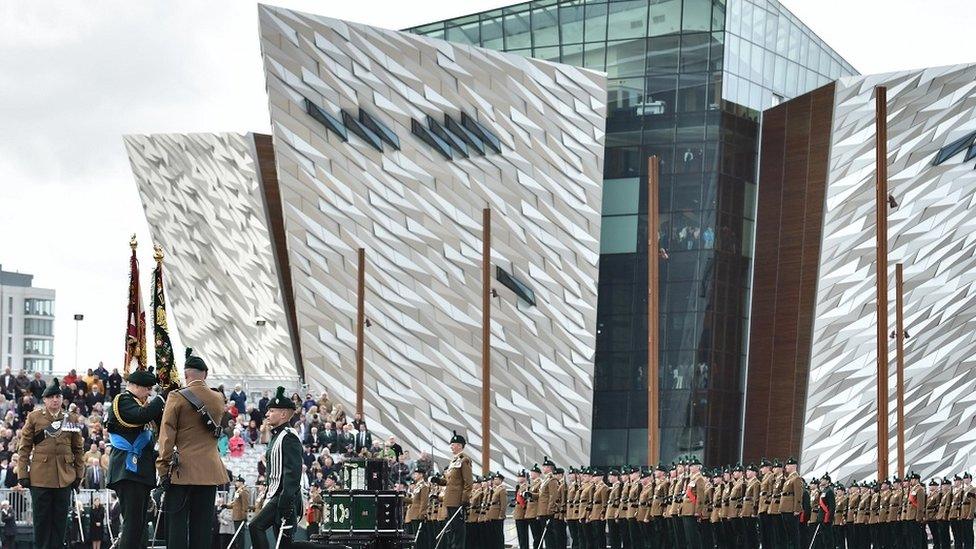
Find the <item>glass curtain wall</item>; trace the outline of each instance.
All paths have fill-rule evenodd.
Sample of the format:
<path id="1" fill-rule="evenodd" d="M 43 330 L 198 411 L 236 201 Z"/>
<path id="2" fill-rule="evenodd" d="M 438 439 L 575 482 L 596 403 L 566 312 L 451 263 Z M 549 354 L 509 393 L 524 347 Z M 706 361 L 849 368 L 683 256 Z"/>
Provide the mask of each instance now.
<path id="1" fill-rule="evenodd" d="M 604 71 L 609 75 L 597 337 L 594 381 L 592 459 L 594 465 L 645 464 L 647 441 L 647 158 L 655 154 L 661 159 L 659 244 L 668 257 L 661 259 L 660 314 L 661 459 L 667 461 L 693 453 L 712 465 L 738 460 L 744 372 L 744 335 L 751 250 L 747 224 L 753 223 L 758 129 L 757 113 L 722 101 L 726 10 L 725 0 L 624 0 L 618 1 L 540 0 L 408 30 L 421 34 Z"/>

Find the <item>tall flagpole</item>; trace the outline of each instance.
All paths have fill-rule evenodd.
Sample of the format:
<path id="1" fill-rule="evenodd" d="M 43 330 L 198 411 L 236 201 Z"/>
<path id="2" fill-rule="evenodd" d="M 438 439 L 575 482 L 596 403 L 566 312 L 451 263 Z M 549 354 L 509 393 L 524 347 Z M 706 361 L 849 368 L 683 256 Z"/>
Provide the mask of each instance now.
<path id="1" fill-rule="evenodd" d="M 358 248 L 358 255 L 357 311 L 356 340 L 356 411 L 359 415 L 364 413 L 364 341 L 365 315 L 365 252 L 364 248 Z"/>
<path id="2" fill-rule="evenodd" d="M 904 304 L 903 295 L 903 263 L 896 263 L 896 362 L 897 366 L 896 375 L 897 439 L 898 471 L 899 478 L 904 478 L 907 469 L 905 453 L 905 429 L 904 406 L 904 392 L 905 388 L 904 377 L 904 319 L 903 308 Z"/>
<path id="3" fill-rule="evenodd" d="M 483 474 L 487 475 L 490 470 L 490 451 L 491 447 L 490 428 L 490 420 L 491 410 L 490 401 L 491 379 L 491 347 L 490 343 L 491 331 L 491 319 L 490 315 L 491 299 L 491 212 L 490 208 L 483 208 L 482 292 L 482 392 L 481 397 L 482 419 L 482 466 Z"/>
<path id="4" fill-rule="evenodd" d="M 647 359 L 648 425 L 647 434 L 648 440 L 647 459 L 648 466 L 660 462 L 659 390 L 659 260 L 659 241 L 658 236 L 659 224 L 659 160 L 657 156 L 651 156 L 648 161 L 648 205 L 648 251 L 648 291 L 647 320 L 648 332 Z"/>
<path id="5" fill-rule="evenodd" d="M 879 481 L 887 478 L 889 465 L 888 431 L 889 396 L 888 379 L 888 271 L 887 212 L 888 203 L 887 174 L 887 110 L 886 87 L 877 85 L 876 90 L 876 228 L 877 332 L 877 459 Z"/>

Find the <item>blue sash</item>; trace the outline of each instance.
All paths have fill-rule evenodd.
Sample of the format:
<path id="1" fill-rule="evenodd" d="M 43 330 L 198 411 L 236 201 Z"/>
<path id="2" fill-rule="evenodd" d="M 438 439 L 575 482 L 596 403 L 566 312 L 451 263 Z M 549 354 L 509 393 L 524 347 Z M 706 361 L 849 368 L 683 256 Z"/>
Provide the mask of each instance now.
<path id="1" fill-rule="evenodd" d="M 126 438 L 116 433 L 110 433 L 110 441 L 113 447 L 125 452 L 128 454 L 125 461 L 126 469 L 132 472 L 137 472 L 137 467 L 138 459 L 141 455 L 144 449 L 152 440 L 152 432 L 148 430 L 143 430 L 131 445 Z"/>

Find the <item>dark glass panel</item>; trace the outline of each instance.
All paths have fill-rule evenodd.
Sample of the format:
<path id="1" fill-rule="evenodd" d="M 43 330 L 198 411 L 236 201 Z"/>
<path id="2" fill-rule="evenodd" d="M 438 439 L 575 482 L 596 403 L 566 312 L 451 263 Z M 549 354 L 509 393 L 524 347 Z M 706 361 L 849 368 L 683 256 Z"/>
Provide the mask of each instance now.
<path id="1" fill-rule="evenodd" d="M 613 2 L 609 5 L 608 36 L 609 40 L 630 38 L 645 37 L 647 32 L 647 21 L 648 5 L 647 0 L 625 0 L 623 1 Z"/>

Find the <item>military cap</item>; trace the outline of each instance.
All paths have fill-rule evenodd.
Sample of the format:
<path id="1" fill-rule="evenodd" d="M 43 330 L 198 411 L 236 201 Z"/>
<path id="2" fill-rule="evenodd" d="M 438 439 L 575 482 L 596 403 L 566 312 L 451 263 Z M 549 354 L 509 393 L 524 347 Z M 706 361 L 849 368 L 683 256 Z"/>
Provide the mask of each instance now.
<path id="1" fill-rule="evenodd" d="M 770 467 L 772 466 L 772 462 L 766 458 L 764 456 L 760 461 L 759 467 Z"/>
<path id="2" fill-rule="evenodd" d="M 751 463 L 746 466 L 746 470 L 748 470 L 759 473 L 758 472 L 758 468 L 755 464 Z"/>
<path id="3" fill-rule="evenodd" d="M 830 474 L 825 473 L 821 479 L 822 480 L 824 480 L 828 482 L 831 482 L 831 477 L 828 475 Z"/>
<path id="4" fill-rule="evenodd" d="M 619 472 L 618 471 L 614 469 L 610 469 L 608 472 L 608 475 L 611 476 L 619 476 Z"/>
<path id="5" fill-rule="evenodd" d="M 778 458 L 774 458 L 774 459 L 771 466 L 774 468 L 782 468 L 783 464 L 780 462 Z"/>
<path id="6" fill-rule="evenodd" d="M 733 472 L 742 472 L 744 471 L 744 467 L 741 463 L 737 463 L 732 469 Z"/>
<path id="7" fill-rule="evenodd" d="M 236 482 L 240 482 L 242 483 L 246 481 L 242 475 L 238 475 L 235 479 Z"/>
<path id="8" fill-rule="evenodd" d="M 285 396 L 285 388 L 278 385 L 275 395 L 270 401 L 267 406 L 269 409 L 274 408 L 295 410 L 297 405 L 289 398 Z"/>
<path id="9" fill-rule="evenodd" d="M 528 472 L 524 469 L 523 469 L 519 471 L 520 472 L 516 475 L 517 477 L 518 478 L 527 478 L 528 476 Z"/>
<path id="10" fill-rule="evenodd" d="M 544 456 L 543 461 L 541 465 L 555 468 L 555 464 L 548 456 Z"/>
<path id="11" fill-rule="evenodd" d="M 963 480 L 970 479 L 970 481 L 973 477 L 968 471 L 963 473 L 962 478 Z"/>
<path id="12" fill-rule="evenodd" d="M 653 475 L 653 471 L 649 469 L 646 469 L 641 472 L 641 478 L 647 478 L 652 476 Z"/>
<path id="13" fill-rule="evenodd" d="M 157 383 L 157 379 L 152 370 L 147 368 L 147 369 L 130 372 L 126 379 L 127 382 L 143 387 L 152 387 Z"/>
<path id="14" fill-rule="evenodd" d="M 492 477 L 492 478 L 497 479 L 503 479 L 505 478 L 503 474 L 500 471 L 496 471 Z"/>
<path id="15" fill-rule="evenodd" d="M 533 464 L 532 469 L 531 467 L 530 471 L 538 473 L 542 474 L 541 473 L 541 469 L 537 463 L 535 464 Z"/>
<path id="16" fill-rule="evenodd" d="M 482 477 L 479 475 L 474 475 L 473 478 L 473 482 L 475 483 L 479 483 L 483 482 L 483 477 Z"/>
<path id="17" fill-rule="evenodd" d="M 953 480 L 956 481 L 961 481 L 962 479 L 963 478 L 959 476 L 961 475 L 955 474 Z"/>
<path id="18" fill-rule="evenodd" d="M 666 472 L 668 471 L 668 467 L 662 462 L 659 462 L 655 468 L 655 470 L 659 471 Z"/>
<path id="19" fill-rule="evenodd" d="M 452 431 L 453 435 L 450 440 L 450 444 L 461 444 L 462 446 L 466 446 L 466 441 L 464 437 L 460 435 L 455 431 Z"/>
<path id="20" fill-rule="evenodd" d="M 944 477 L 941 484 L 944 486 L 948 486 L 952 484 L 950 480 L 949 479 Z"/>
<path id="21" fill-rule="evenodd" d="M 702 465 L 702 464 L 697 456 L 691 456 L 691 458 L 687 461 L 688 465 Z"/>
<path id="22" fill-rule="evenodd" d="M 793 457 L 787 458 L 786 465 L 796 465 L 798 464 L 797 460 Z"/>
<path id="23" fill-rule="evenodd" d="M 413 472 L 414 473 L 419 473 L 425 477 L 427 476 L 427 472 L 426 468 L 422 467 L 416 467 Z"/>
<path id="24" fill-rule="evenodd" d="M 570 466 L 569 469 L 569 473 L 571 474 L 575 474 L 579 472 L 574 466 Z"/>
<path id="25" fill-rule="evenodd" d="M 202 371 L 208 371 L 208 367 L 202 358 L 193 354 L 193 350 L 191 347 L 187 347 L 185 351 L 185 368 L 190 368 Z"/>
<path id="26" fill-rule="evenodd" d="M 554 474 L 564 474 L 564 472 L 565 472 L 563 468 L 556 467 L 555 469 L 554 467 Z"/>
<path id="27" fill-rule="evenodd" d="M 42 395 L 42 398 L 46 398 L 48 397 L 62 395 L 62 390 L 58 378 L 53 378 L 51 383 L 45 389 Z"/>
<path id="28" fill-rule="evenodd" d="M 929 484 L 930 487 L 937 487 L 939 486 L 939 482 L 935 479 L 932 479 Z"/>

